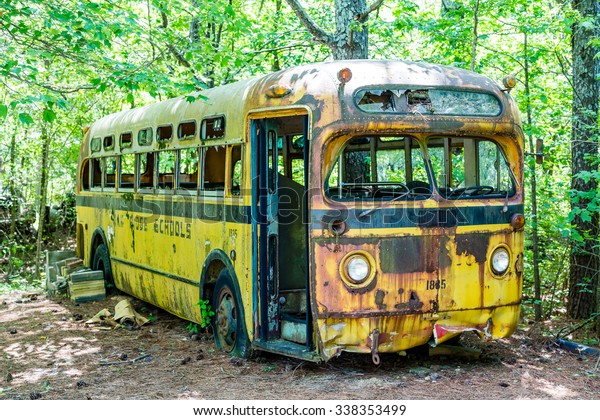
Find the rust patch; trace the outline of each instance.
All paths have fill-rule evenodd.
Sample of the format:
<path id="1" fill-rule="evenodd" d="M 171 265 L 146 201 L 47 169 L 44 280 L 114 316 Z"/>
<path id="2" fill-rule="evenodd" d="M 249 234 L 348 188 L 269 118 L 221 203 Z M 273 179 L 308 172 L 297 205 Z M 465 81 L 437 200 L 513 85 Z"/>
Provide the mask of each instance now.
<path id="1" fill-rule="evenodd" d="M 377 306 L 380 310 L 385 310 L 387 306 L 387 305 L 383 303 L 383 302 L 385 295 L 385 291 L 378 289 L 375 296 L 375 302 Z"/>
<path id="2" fill-rule="evenodd" d="M 423 306 L 424 304 L 420 300 L 416 292 L 415 291 L 411 291 L 410 293 L 410 297 L 408 302 L 410 310 L 412 311 L 416 311 L 420 310 Z"/>
<path id="3" fill-rule="evenodd" d="M 473 255 L 477 263 L 481 264 L 485 262 L 487 258 L 487 252 L 489 245 L 490 235 L 487 233 L 483 234 L 473 234 L 459 235 L 455 236 L 456 250 L 457 255 Z"/>
<path id="4" fill-rule="evenodd" d="M 424 304 L 419 298 L 416 292 L 411 290 L 410 295 L 408 302 L 402 302 L 395 305 L 395 308 L 400 311 L 407 313 L 419 312 L 422 308 Z"/>
<path id="5" fill-rule="evenodd" d="M 407 237 L 388 239 L 382 239 L 380 243 L 381 268 L 384 273 L 397 273 L 402 274 L 422 272 L 433 273 L 437 272 L 441 264 L 449 264 L 450 259 L 447 253 L 445 242 L 440 240 L 440 236 L 415 236 L 413 237 Z"/>

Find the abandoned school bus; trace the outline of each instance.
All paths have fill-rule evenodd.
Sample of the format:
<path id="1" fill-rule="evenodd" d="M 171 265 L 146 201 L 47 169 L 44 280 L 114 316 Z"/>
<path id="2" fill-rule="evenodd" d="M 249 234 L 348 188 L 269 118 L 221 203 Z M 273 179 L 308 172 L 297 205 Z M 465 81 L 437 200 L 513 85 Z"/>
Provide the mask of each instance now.
<path id="1" fill-rule="evenodd" d="M 489 79 L 467 71 L 429 64 L 388 61 L 343 61 L 302 66 L 200 92 L 194 99 L 181 97 L 103 117 L 87 130 L 80 152 L 77 188 L 77 250 L 80 257 L 119 289 L 195 323 L 203 321 L 198 300 L 210 301 L 215 314 L 212 320 L 217 348 L 244 357 L 255 348 L 314 361 L 328 360 L 344 351 L 370 353 L 377 364 L 381 353 L 397 352 L 427 343 L 440 344 L 470 329 L 494 339 L 512 334 L 519 317 L 523 270 L 523 139 L 520 118 L 508 88 L 502 89 Z"/>

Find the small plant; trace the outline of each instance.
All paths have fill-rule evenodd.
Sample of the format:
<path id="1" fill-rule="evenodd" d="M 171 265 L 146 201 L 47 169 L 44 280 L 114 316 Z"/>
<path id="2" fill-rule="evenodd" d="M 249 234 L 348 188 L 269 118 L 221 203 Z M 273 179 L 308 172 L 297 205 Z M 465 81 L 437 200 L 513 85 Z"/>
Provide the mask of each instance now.
<path id="1" fill-rule="evenodd" d="M 197 334 L 198 332 L 198 324 L 190 322 L 187 326 L 186 329 L 192 334 Z"/>
<path id="2" fill-rule="evenodd" d="M 200 324 L 200 328 L 206 328 L 211 322 L 212 318 L 215 314 L 208 300 L 204 300 L 200 299 L 194 306 L 199 306 L 201 314 L 202 321 Z"/>

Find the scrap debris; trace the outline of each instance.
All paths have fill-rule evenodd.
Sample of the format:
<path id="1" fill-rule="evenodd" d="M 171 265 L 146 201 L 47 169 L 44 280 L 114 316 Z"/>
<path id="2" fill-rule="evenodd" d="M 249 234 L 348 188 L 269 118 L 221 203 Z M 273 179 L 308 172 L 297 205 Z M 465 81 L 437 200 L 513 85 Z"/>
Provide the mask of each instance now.
<path id="1" fill-rule="evenodd" d="M 86 322 L 86 324 L 98 324 L 96 323 L 107 325 L 113 328 L 117 328 L 124 327 L 130 330 L 138 329 L 142 326 L 149 322 L 149 320 L 137 312 L 133 308 L 130 301 L 127 299 L 123 299 L 116 304 L 114 317 L 108 309 L 103 309 Z"/>
<path id="2" fill-rule="evenodd" d="M 127 360 L 119 360 L 115 361 L 103 360 L 100 361 L 100 365 L 103 366 L 110 365 L 131 364 L 149 358 L 153 357 L 152 356 L 151 354 L 145 354 L 140 356 L 133 359 Z"/>

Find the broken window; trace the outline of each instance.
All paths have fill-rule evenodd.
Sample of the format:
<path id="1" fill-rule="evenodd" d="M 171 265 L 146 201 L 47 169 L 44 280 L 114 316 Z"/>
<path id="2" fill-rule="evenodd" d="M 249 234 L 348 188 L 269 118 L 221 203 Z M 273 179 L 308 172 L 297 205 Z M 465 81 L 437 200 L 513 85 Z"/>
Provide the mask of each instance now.
<path id="1" fill-rule="evenodd" d="M 120 157 L 120 169 L 119 186 L 119 190 L 125 190 L 130 189 L 131 191 L 134 187 L 135 171 L 135 154 L 125 154 Z"/>
<path id="2" fill-rule="evenodd" d="M 194 138 L 196 134 L 196 121 L 187 121 L 179 124 L 178 129 L 178 139 L 181 140 L 189 140 Z"/>
<path id="3" fill-rule="evenodd" d="M 472 91 L 440 89 L 375 88 L 358 90 L 354 98 L 359 109 L 369 113 L 389 113 L 412 114 L 449 115 L 476 116 L 491 117 L 499 115 L 502 109 L 500 102 L 497 97 L 489 93 Z"/>
<path id="4" fill-rule="evenodd" d="M 151 128 L 145 128 L 147 129 L 143 129 L 138 132 L 138 143 L 140 146 L 147 145 L 151 144 L 153 139 L 153 133 Z"/>
<path id="5" fill-rule="evenodd" d="M 85 159 L 82 164 L 81 171 L 81 186 L 82 190 L 87 191 L 90 189 L 90 161 L 89 159 Z"/>
<path id="6" fill-rule="evenodd" d="M 162 151 L 156 153 L 158 161 L 158 180 L 157 189 L 170 190 L 174 189 L 175 175 L 176 151 L 170 150 L 168 151 Z"/>
<path id="7" fill-rule="evenodd" d="M 225 146 L 215 146 L 213 147 L 209 147 L 205 149 L 203 188 L 202 188 L 204 192 L 216 191 L 218 196 L 223 193 L 225 185 L 225 173 L 226 151 Z"/>
<path id="8" fill-rule="evenodd" d="M 105 137 L 104 138 L 103 142 L 104 150 L 112 150 L 114 147 L 114 136 L 110 135 Z"/>
<path id="9" fill-rule="evenodd" d="M 416 140 L 406 137 L 390 137 L 371 136 L 353 138 L 345 143 L 328 178 L 328 194 L 335 199 L 384 199 L 403 200 L 428 198 L 431 194 L 431 189 L 428 178 L 425 162 L 419 145 Z"/>
<path id="10" fill-rule="evenodd" d="M 139 179 L 138 190 L 147 191 L 152 191 L 154 184 L 154 153 L 143 153 L 138 155 L 139 167 Z"/>
<path id="11" fill-rule="evenodd" d="M 241 191 L 242 167 L 242 161 L 241 157 L 242 153 L 242 148 L 238 145 L 229 147 L 230 155 L 230 194 L 236 196 L 240 195 Z"/>
<path id="12" fill-rule="evenodd" d="M 185 149 L 179 151 L 179 174 L 178 189 L 197 191 L 198 184 L 199 164 L 199 150 L 195 148 Z"/>
<path id="13" fill-rule="evenodd" d="M 133 137 L 132 132 L 125 132 L 127 133 L 122 133 L 120 137 L 120 145 L 121 149 L 127 148 L 131 147 L 132 143 L 132 139 Z"/>
<path id="14" fill-rule="evenodd" d="M 158 142 L 163 143 L 170 142 L 172 138 L 173 134 L 173 126 L 171 125 L 165 125 L 157 127 L 157 131 L 156 138 Z"/>
<path id="15" fill-rule="evenodd" d="M 221 116 L 216 117 L 212 117 L 204 119 L 201 124 L 201 139 L 215 139 L 224 137 L 225 127 L 225 117 Z"/>
<path id="16" fill-rule="evenodd" d="M 502 150 L 496 143 L 490 140 L 466 138 L 446 138 L 442 139 L 429 139 L 428 144 L 428 152 L 437 185 L 441 195 L 448 199 L 465 198 L 483 198 L 513 196 L 516 191 L 514 177 Z"/>
<path id="17" fill-rule="evenodd" d="M 104 172 L 103 163 L 103 158 L 96 158 L 91 160 L 91 188 L 101 188 L 102 186 L 103 170 Z"/>
<path id="18" fill-rule="evenodd" d="M 114 189 L 116 184 L 117 162 L 117 157 L 105 157 L 105 179 L 104 186 L 108 188 Z"/>

